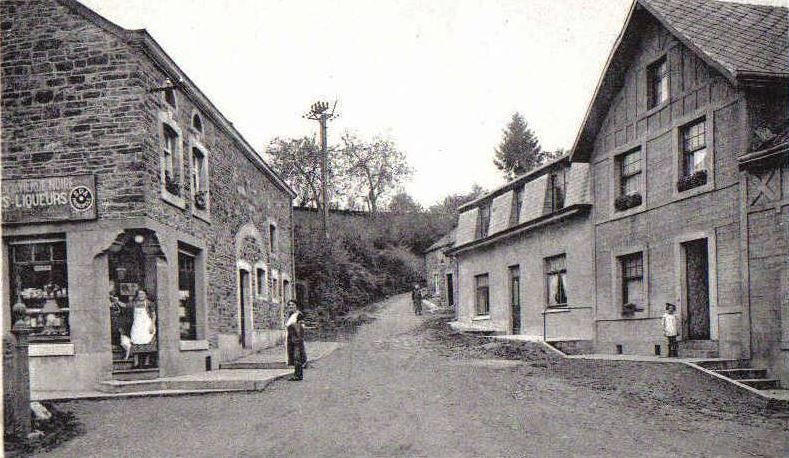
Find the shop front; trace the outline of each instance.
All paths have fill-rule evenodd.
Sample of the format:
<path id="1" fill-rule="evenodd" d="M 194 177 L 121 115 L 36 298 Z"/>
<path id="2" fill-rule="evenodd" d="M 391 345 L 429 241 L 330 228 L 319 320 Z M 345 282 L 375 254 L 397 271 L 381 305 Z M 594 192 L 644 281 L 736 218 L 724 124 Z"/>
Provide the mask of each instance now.
<path id="1" fill-rule="evenodd" d="M 204 276 L 205 262 L 200 242 L 145 217 L 122 219 L 102 219 L 95 209 L 96 189 L 92 178 L 27 179 L 27 185 L 8 179 L 3 184 L 3 234 L 2 255 L 5 263 L 3 296 L 4 332 L 10 329 L 12 306 L 18 303 L 25 305 L 27 322 L 31 329 L 30 366 L 32 390 L 91 390 L 101 381 L 149 378 L 205 370 L 207 355 Z M 69 209 L 43 208 L 47 206 L 71 206 L 71 189 L 57 190 L 57 186 L 68 188 L 85 186 L 91 203 L 81 214 Z M 56 196 L 35 202 L 24 194 L 48 192 Z"/>

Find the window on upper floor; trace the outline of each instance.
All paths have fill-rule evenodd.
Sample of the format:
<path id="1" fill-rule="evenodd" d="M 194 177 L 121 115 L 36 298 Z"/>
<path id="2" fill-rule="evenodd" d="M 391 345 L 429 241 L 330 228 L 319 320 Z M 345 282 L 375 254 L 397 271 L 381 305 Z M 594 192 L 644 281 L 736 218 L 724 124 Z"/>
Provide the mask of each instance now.
<path id="1" fill-rule="evenodd" d="M 178 174 L 179 170 L 178 164 L 179 156 L 179 146 L 180 138 L 178 134 L 172 127 L 167 124 L 163 124 L 162 129 L 162 170 L 164 185 L 164 189 L 171 194 L 176 196 L 180 196 L 180 183 Z"/>
<path id="2" fill-rule="evenodd" d="M 565 204 L 566 178 L 565 171 L 566 169 L 562 168 L 551 173 L 549 177 L 550 196 L 549 194 L 551 212 L 554 212 L 563 208 Z"/>
<path id="3" fill-rule="evenodd" d="M 489 315 L 490 311 L 490 303 L 489 280 L 488 274 L 483 274 L 475 276 L 475 287 L 476 291 L 475 298 L 475 314 L 478 316 L 482 316 Z"/>
<path id="4" fill-rule="evenodd" d="M 519 224 L 520 220 L 521 210 L 523 205 L 524 195 L 524 186 L 520 186 L 514 189 L 513 208 L 511 214 L 511 226 Z"/>
<path id="5" fill-rule="evenodd" d="M 195 208 L 199 210 L 207 210 L 208 206 L 208 180 L 207 159 L 206 154 L 201 148 L 193 147 L 192 150 L 192 187 L 194 203 Z"/>
<path id="6" fill-rule="evenodd" d="M 681 167 L 681 175 L 677 184 L 678 191 L 682 192 L 689 189 L 706 184 L 707 180 L 707 160 L 706 119 L 702 118 L 687 125 L 682 127 L 680 131 Z"/>
<path id="7" fill-rule="evenodd" d="M 665 56 L 647 66 L 648 90 L 648 108 L 651 109 L 667 101 L 669 97 L 669 73 L 668 62 Z"/>
<path id="8" fill-rule="evenodd" d="M 173 88 L 168 88 L 164 90 L 164 99 L 166 103 L 174 109 L 176 109 L 177 105 L 175 91 Z"/>
<path id="9" fill-rule="evenodd" d="M 619 156 L 615 159 L 618 172 L 617 181 L 617 193 L 614 204 L 616 209 L 620 211 L 640 205 L 642 202 L 641 188 L 642 184 L 642 161 L 640 148 L 625 153 Z"/>
<path id="10" fill-rule="evenodd" d="M 195 113 L 192 118 L 192 127 L 198 132 L 203 132 L 203 126 L 202 121 L 199 115 L 200 114 Z"/>
<path id="11" fill-rule="evenodd" d="M 567 305 L 566 282 L 567 269 L 566 268 L 566 255 L 563 254 L 545 259 L 547 299 L 547 306 L 552 307 L 563 306 Z"/>
<path id="12" fill-rule="evenodd" d="M 482 238 L 487 237 L 489 231 L 491 211 L 490 204 L 486 203 L 479 207 L 479 219 L 478 238 Z"/>
<path id="13" fill-rule="evenodd" d="M 276 253 L 276 249 L 278 241 L 277 238 L 277 228 L 275 224 L 271 223 L 269 225 L 269 249 L 271 253 Z"/>

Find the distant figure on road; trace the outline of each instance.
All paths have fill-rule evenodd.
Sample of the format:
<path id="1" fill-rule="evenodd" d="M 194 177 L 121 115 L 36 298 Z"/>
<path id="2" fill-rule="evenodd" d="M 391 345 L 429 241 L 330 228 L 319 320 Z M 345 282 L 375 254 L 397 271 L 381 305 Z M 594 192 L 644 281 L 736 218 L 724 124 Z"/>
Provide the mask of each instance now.
<path id="1" fill-rule="evenodd" d="M 663 331 L 668 340 L 668 357 L 678 357 L 678 346 L 677 342 L 678 330 L 678 319 L 675 314 L 676 306 L 670 303 L 666 303 L 666 313 L 663 314 L 662 321 Z"/>
<path id="2" fill-rule="evenodd" d="M 418 283 L 415 283 L 412 292 L 412 298 L 415 315 L 422 315 L 422 295 L 420 287 Z"/>
<path id="3" fill-rule="evenodd" d="M 295 301 L 289 300 L 287 307 L 288 317 L 285 324 L 287 331 L 287 346 L 288 364 L 294 366 L 294 374 L 290 380 L 295 381 L 303 380 L 303 370 L 307 360 L 304 338 L 304 333 L 303 314 L 299 311 Z"/>

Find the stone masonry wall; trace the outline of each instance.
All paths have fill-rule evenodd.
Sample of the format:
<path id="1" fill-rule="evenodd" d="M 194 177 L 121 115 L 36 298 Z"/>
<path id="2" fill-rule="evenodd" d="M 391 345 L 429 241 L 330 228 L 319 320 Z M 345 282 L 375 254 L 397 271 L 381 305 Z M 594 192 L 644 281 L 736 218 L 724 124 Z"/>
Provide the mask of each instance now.
<path id="1" fill-rule="evenodd" d="M 205 241 L 207 250 L 208 297 L 209 329 L 219 333 L 234 333 L 238 331 L 236 263 L 234 240 L 240 228 L 250 222 L 261 234 L 261 258 L 247 261 L 264 261 L 269 277 L 273 269 L 280 272 L 280 284 L 284 273 L 292 283 L 294 279 L 291 252 L 292 248 L 291 231 L 292 225 L 290 196 L 280 189 L 243 154 L 239 145 L 188 98 L 180 89 L 176 93 L 177 108 L 173 109 L 166 105 L 162 94 L 152 94 L 145 99 L 144 140 L 146 186 L 153 191 L 147 195 L 146 204 L 148 214 L 160 222 Z M 164 112 L 169 112 L 182 131 L 182 166 L 181 193 L 185 206 L 181 208 L 162 199 L 160 169 L 160 114 Z M 208 154 L 210 223 L 196 216 L 191 195 L 191 148 L 197 142 L 203 146 Z M 276 322 L 270 316 L 279 316 L 280 305 L 271 300 L 269 295 L 268 310 L 261 303 L 256 306 L 255 330 L 270 329 Z M 160 86 L 167 76 L 149 61 L 141 61 L 144 85 L 151 87 Z M 269 249 L 269 223 L 276 224 L 276 247 L 272 253 Z M 190 127 L 195 112 L 202 118 L 203 134 Z"/>
<path id="2" fill-rule="evenodd" d="M 237 333 L 238 319 L 235 237 L 241 227 L 251 222 L 260 233 L 259 250 L 269 273 L 275 268 L 293 284 L 291 198 L 245 155 L 240 144 L 180 89 L 176 90 L 177 109 L 167 108 L 162 92 L 150 92 L 163 85 L 174 69 L 167 74 L 142 51 L 142 34 L 122 38 L 55 0 L 2 1 L 2 65 L 3 179 L 86 173 L 96 174 L 99 220 L 147 216 L 177 235 L 183 234 L 205 248 L 207 289 L 208 329 L 207 336 L 215 347 L 217 333 Z M 160 170 L 162 114 L 167 112 L 182 134 L 180 177 L 184 206 L 176 206 L 162 199 Z M 208 154 L 209 212 L 200 219 L 194 210 L 191 193 L 191 147 L 199 143 Z M 279 328 L 280 304 L 270 302 L 256 307 L 256 329 Z M 276 224 L 276 248 L 269 252 L 269 223 Z M 189 127 L 195 112 L 202 118 L 203 133 Z M 173 273 L 177 272 L 176 259 L 167 260 Z"/>
<path id="3" fill-rule="evenodd" d="M 143 154 L 141 139 L 143 133 L 138 129 L 140 108 L 144 91 L 136 62 L 126 44 L 53 0 L 8 0 L 0 3 L 2 43 L 2 179 L 91 173 L 96 174 L 99 216 L 103 219 L 115 219 L 142 215 L 145 211 L 141 161 Z"/>

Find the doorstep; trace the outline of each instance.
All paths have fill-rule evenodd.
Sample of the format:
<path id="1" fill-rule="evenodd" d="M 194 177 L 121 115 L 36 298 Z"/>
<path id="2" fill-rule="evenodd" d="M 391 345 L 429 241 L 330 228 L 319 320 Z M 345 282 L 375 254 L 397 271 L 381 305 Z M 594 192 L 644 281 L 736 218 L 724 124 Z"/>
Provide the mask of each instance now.
<path id="1" fill-rule="evenodd" d="M 31 392 L 31 401 L 58 401 L 125 398 L 132 397 L 151 397 L 206 394 L 216 393 L 261 391 L 274 381 L 290 376 L 293 372 L 292 367 L 283 369 L 222 369 L 170 377 L 163 377 L 147 380 L 112 380 L 101 382 L 97 390 L 71 391 L 43 391 L 39 390 Z M 336 342 L 308 342 L 308 352 L 313 349 L 313 356 L 308 361 L 314 361 L 326 356 L 341 346 Z M 271 355 L 276 355 L 281 346 L 260 355 L 261 361 Z M 309 371 L 306 377 L 309 381 Z M 250 358 L 255 355 L 251 355 L 245 358 Z"/>

